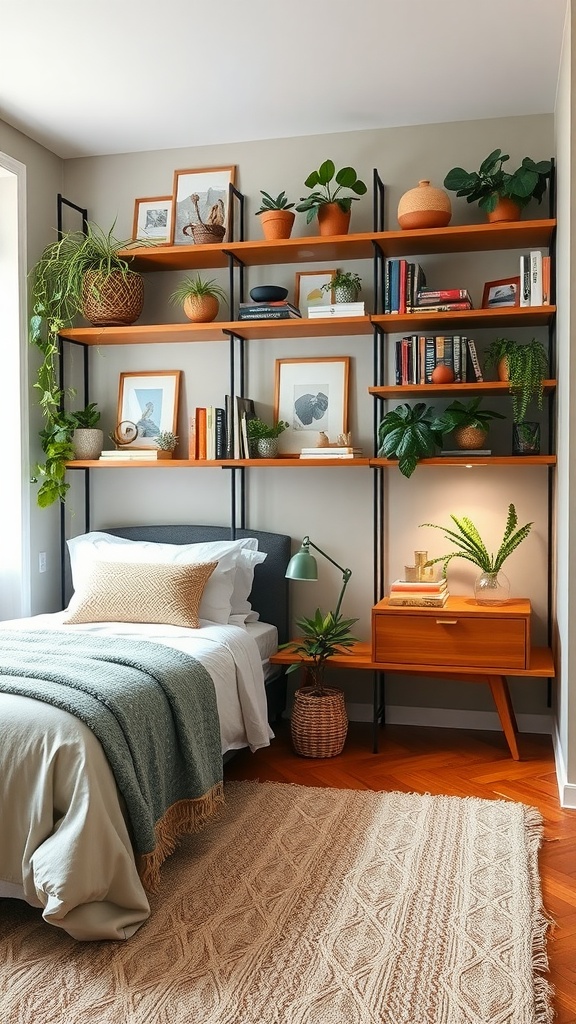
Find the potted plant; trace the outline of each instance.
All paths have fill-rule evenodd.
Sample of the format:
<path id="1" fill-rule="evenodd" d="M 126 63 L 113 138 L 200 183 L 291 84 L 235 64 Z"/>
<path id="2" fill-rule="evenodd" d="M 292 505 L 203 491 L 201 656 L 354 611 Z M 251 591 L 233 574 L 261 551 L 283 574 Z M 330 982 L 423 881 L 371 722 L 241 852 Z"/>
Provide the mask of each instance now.
<path id="1" fill-rule="evenodd" d="M 419 460 L 433 455 L 436 449 L 442 446 L 442 433 L 432 408 L 422 402 L 411 405 L 404 403 L 386 413 L 378 427 L 378 457 L 398 458 L 400 472 L 407 478 L 411 476 Z"/>
<path id="2" fill-rule="evenodd" d="M 497 148 L 481 163 L 479 171 L 469 172 L 460 167 L 456 167 L 450 170 L 444 180 L 444 185 L 447 189 L 456 191 L 457 196 L 465 196 L 468 203 L 478 202 L 479 207 L 486 212 L 489 220 L 519 220 L 522 209 L 534 198 L 540 203 L 544 194 L 551 171 L 551 162 L 547 160 L 536 162 L 528 157 L 524 157 L 520 166 L 512 173 L 503 170 L 502 166 L 510 157 Z"/>
<path id="3" fill-rule="evenodd" d="M 482 572 L 475 582 L 475 595 L 477 603 L 497 605 L 505 603 L 509 596 L 510 586 L 508 579 L 501 571 L 503 564 L 509 556 L 529 534 L 533 523 L 528 523 L 517 529 L 518 520 L 515 506 L 510 503 L 503 538 L 496 554 L 489 554 L 476 526 L 468 517 L 450 516 L 457 530 L 435 524 L 425 523 L 420 526 L 436 528 L 443 531 L 446 538 L 456 544 L 457 550 L 450 553 L 427 561 L 428 567 L 443 561 L 443 572 L 446 576 L 448 563 L 455 557 L 461 557 L 475 564 Z"/>
<path id="4" fill-rule="evenodd" d="M 265 458 L 276 458 L 278 455 L 278 438 L 283 431 L 289 427 L 288 422 L 281 420 L 270 426 L 257 416 L 246 421 L 246 427 L 250 448 L 256 447 L 258 457 Z"/>
<path id="5" fill-rule="evenodd" d="M 306 212 L 306 222 L 310 223 L 317 215 L 320 235 L 344 234 L 348 233 L 352 201 L 367 193 L 367 185 L 359 179 L 354 168 L 348 166 L 336 171 L 334 162 L 329 159 L 322 163 L 319 169 L 311 172 L 304 182 L 305 186 L 312 190 L 309 196 L 301 197 L 300 204 L 296 206 L 297 212 Z M 342 194 L 343 190 L 351 191 L 355 195 L 347 196 Z"/>
<path id="6" fill-rule="evenodd" d="M 218 314 L 221 302 L 227 303 L 227 297 L 224 289 L 217 284 L 214 279 L 203 280 L 198 272 L 195 277 L 185 277 L 171 294 L 170 299 L 174 304 L 182 305 L 184 313 L 191 322 L 212 322 Z"/>
<path id="7" fill-rule="evenodd" d="M 512 339 L 497 338 L 490 345 L 485 354 L 485 368 L 496 368 L 500 380 L 508 381 L 510 391 L 512 398 L 513 418 L 516 423 L 524 421 L 530 401 L 535 400 L 538 408 L 542 410 L 544 385 L 548 372 L 548 353 L 540 341 L 534 337 L 529 343 L 522 343 Z"/>
<path id="8" fill-rule="evenodd" d="M 332 279 L 321 286 L 321 290 L 330 292 L 333 290 L 335 302 L 356 302 L 362 287 L 361 277 L 356 273 L 338 271 Z"/>
<path id="9" fill-rule="evenodd" d="M 293 210 L 295 204 L 288 201 L 284 190 L 275 198 L 261 189 L 262 200 L 260 209 L 256 213 L 261 219 L 263 233 L 265 238 L 269 240 L 290 238 L 291 233 L 295 218 Z"/>
<path id="10" fill-rule="evenodd" d="M 504 419 L 506 418 L 500 413 L 480 408 L 481 397 L 477 396 L 467 402 L 461 402 L 455 399 L 438 418 L 437 425 L 443 434 L 452 433 L 457 447 L 464 450 L 479 449 L 484 447 L 489 430 L 490 422 L 495 418 Z"/>
<path id="11" fill-rule="evenodd" d="M 96 407 L 96 403 L 89 403 L 84 409 L 71 414 L 71 419 L 73 423 L 72 441 L 75 460 L 94 460 L 99 458 L 103 447 L 103 432 L 97 425 L 100 420 L 101 413 Z"/>
<path id="12" fill-rule="evenodd" d="M 178 436 L 171 431 L 163 430 L 155 437 L 155 443 L 160 450 L 169 453 L 173 453 L 178 443 Z"/>
<path id="13" fill-rule="evenodd" d="M 302 655 L 307 660 L 306 667 L 309 684 L 296 690 L 291 719 L 291 732 L 294 748 L 299 755 L 310 757 L 331 757 L 340 753 L 345 743 L 348 724 L 343 691 L 325 686 L 325 673 L 327 658 L 341 653 L 358 641 L 349 630 L 358 619 L 344 618 L 339 611 L 325 615 L 318 608 L 312 618 L 303 617 L 297 620 L 297 626 L 302 632 L 302 637 L 281 646 Z M 287 674 L 298 669 L 300 665 L 297 661 L 286 669 Z"/>

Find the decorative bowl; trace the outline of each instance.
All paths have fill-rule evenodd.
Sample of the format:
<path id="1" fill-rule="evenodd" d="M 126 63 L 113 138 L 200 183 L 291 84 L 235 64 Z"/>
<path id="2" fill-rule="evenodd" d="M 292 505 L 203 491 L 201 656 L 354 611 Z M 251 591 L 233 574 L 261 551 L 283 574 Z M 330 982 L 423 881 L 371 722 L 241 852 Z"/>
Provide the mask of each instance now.
<path id="1" fill-rule="evenodd" d="M 249 295 L 254 302 L 275 302 L 285 300 L 288 294 L 288 289 L 282 287 L 271 285 L 264 285 L 252 288 Z"/>

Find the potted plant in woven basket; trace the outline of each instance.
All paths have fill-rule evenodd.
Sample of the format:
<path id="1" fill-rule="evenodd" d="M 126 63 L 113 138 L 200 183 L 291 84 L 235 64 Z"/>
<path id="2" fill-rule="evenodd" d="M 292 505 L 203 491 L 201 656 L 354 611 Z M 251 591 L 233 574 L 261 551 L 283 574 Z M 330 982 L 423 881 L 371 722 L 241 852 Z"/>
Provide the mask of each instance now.
<path id="1" fill-rule="evenodd" d="M 452 433 L 457 448 L 464 450 L 483 449 L 489 432 L 490 421 L 496 418 L 506 419 L 501 413 L 480 408 L 481 397 L 478 396 L 466 402 L 454 400 L 438 418 L 437 423 L 443 434 Z"/>
<path id="2" fill-rule="evenodd" d="M 297 626 L 302 632 L 302 637 L 281 646 L 302 655 L 306 665 L 307 684 L 296 690 L 291 718 L 291 731 L 293 746 L 297 753 L 306 757 L 331 757 L 341 753 L 346 739 L 348 724 L 343 692 L 325 685 L 325 672 L 327 660 L 330 656 L 341 653 L 358 641 L 349 630 L 357 620 L 345 618 L 339 613 L 340 600 L 336 610 L 325 615 L 318 608 L 312 618 L 303 617 L 297 620 Z M 301 664 L 297 662 L 287 667 L 287 673 L 297 670 Z"/>

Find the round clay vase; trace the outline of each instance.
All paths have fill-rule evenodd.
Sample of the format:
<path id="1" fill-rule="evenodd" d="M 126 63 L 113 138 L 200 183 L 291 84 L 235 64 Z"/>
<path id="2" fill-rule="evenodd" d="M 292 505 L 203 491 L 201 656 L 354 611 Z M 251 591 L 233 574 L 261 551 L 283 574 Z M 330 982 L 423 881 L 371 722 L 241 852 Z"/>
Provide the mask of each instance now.
<path id="1" fill-rule="evenodd" d="M 94 326 L 125 326 L 133 324 L 139 317 L 142 311 L 144 300 L 144 287 L 142 275 L 132 271 L 123 272 L 117 270 L 107 274 L 89 270 L 83 276 L 81 303 L 83 317 Z"/>
<path id="2" fill-rule="evenodd" d="M 489 223 L 508 222 L 519 221 L 521 217 L 521 208 L 511 199 L 507 197 L 499 197 L 495 209 L 487 213 L 487 219 Z"/>
<path id="3" fill-rule="evenodd" d="M 257 442 L 257 450 L 259 458 L 274 459 L 278 457 L 279 447 L 279 442 L 277 437 L 273 438 L 259 438 Z"/>
<path id="4" fill-rule="evenodd" d="M 290 237 L 295 218 L 295 213 L 291 210 L 270 210 L 259 214 L 265 240 L 271 240 L 286 239 Z"/>
<path id="5" fill-rule="evenodd" d="M 209 295 L 198 296 L 190 295 L 184 299 L 183 306 L 183 310 L 186 316 L 190 321 L 203 323 L 208 322 L 212 322 L 217 316 L 219 309 L 219 301 L 215 296 Z"/>
<path id="6" fill-rule="evenodd" d="M 348 233 L 349 229 L 351 215 L 351 211 L 343 211 L 337 203 L 328 203 L 318 206 L 318 214 L 319 234 L 322 236 L 331 235 L 343 235 Z"/>
<path id="7" fill-rule="evenodd" d="M 72 440 L 75 460 L 94 460 L 99 459 L 103 449 L 103 431 L 99 428 L 76 428 L 73 432 Z"/>
<path id="8" fill-rule="evenodd" d="M 469 426 L 463 426 L 456 428 L 453 432 L 454 440 L 458 448 L 464 450 L 483 449 L 488 435 L 487 431 L 479 427 Z"/>
<path id="9" fill-rule="evenodd" d="M 417 186 L 404 193 L 399 202 L 397 216 L 401 229 L 420 229 L 446 226 L 450 222 L 452 211 L 450 198 L 444 190 L 432 186 L 429 180 L 419 180 Z"/>
<path id="10" fill-rule="evenodd" d="M 341 753 L 347 736 L 348 722 L 343 692 L 334 688 L 324 687 L 322 695 L 314 694 L 314 687 L 301 687 L 295 692 L 293 709 L 291 715 L 291 732 L 292 742 L 296 753 L 303 757 L 322 758 L 335 756 Z"/>

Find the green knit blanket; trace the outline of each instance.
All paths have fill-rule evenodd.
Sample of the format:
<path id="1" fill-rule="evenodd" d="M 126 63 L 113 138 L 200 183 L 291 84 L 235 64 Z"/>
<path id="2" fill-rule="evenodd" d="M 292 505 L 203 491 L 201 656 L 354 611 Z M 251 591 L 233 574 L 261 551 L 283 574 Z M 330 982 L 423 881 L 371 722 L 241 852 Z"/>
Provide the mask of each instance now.
<path id="1" fill-rule="evenodd" d="M 99 739 L 126 804 L 136 853 L 147 854 L 156 847 L 155 827 L 169 808 L 178 801 L 196 800 L 221 785 L 223 776 L 219 723 L 214 685 L 206 669 L 192 656 L 158 643 L 128 638 L 44 630 L 17 631 L 0 629 L 0 691 L 34 698 L 65 710 L 84 722 Z"/>

